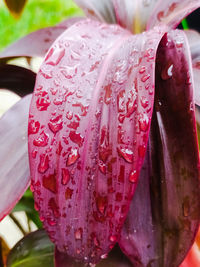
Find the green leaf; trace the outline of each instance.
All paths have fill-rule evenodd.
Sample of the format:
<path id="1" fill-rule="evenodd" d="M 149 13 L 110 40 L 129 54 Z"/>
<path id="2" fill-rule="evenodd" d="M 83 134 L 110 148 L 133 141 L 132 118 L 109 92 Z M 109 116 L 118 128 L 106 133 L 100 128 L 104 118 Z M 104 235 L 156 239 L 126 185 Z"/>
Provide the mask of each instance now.
<path id="1" fill-rule="evenodd" d="M 10 12 L 10 13 L 14 16 L 12 17 L 19 18 L 22 12 L 27 1 L 28 0 L 4 0 Z"/>
<path id="2" fill-rule="evenodd" d="M 27 267 L 42 267 L 46 266 L 50 267 L 54 267 L 54 259 L 53 261 L 54 255 L 54 245 L 49 239 L 45 231 L 43 230 L 38 230 L 29 234 L 18 242 L 10 252 L 7 259 L 7 267 L 22 267 L 20 266 Z"/>

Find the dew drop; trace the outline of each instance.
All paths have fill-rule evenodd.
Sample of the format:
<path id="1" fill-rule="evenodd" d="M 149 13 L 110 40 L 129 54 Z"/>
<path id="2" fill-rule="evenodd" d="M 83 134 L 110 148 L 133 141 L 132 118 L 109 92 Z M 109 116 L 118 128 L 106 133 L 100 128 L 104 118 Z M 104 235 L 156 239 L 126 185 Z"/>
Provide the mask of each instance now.
<path id="1" fill-rule="evenodd" d="M 38 132 L 40 127 L 40 123 L 38 121 L 30 120 L 28 126 L 28 135 L 33 134 L 39 133 Z"/>
<path id="2" fill-rule="evenodd" d="M 47 154 L 41 154 L 40 157 L 40 162 L 38 167 L 38 171 L 43 174 L 44 173 L 48 170 L 49 166 L 49 158 Z"/>
<path id="3" fill-rule="evenodd" d="M 83 229 L 82 228 L 78 228 L 75 232 L 74 234 L 75 236 L 76 241 L 77 240 L 81 240 L 82 239 Z"/>
<path id="4" fill-rule="evenodd" d="M 141 80 L 142 82 L 146 82 L 150 77 L 150 76 L 151 75 L 147 74 L 143 76 L 142 75 Z"/>
<path id="5" fill-rule="evenodd" d="M 67 159 L 67 164 L 66 162 L 67 166 L 69 166 L 75 163 L 80 156 L 77 148 L 72 148 L 70 153 Z"/>
<path id="6" fill-rule="evenodd" d="M 71 199 L 71 198 L 73 194 L 73 190 L 68 187 L 65 192 L 65 198 L 66 200 Z"/>
<path id="7" fill-rule="evenodd" d="M 80 133 L 79 134 L 74 131 L 70 131 L 69 135 L 70 139 L 80 147 L 83 145 L 84 138 L 82 137 Z"/>
<path id="8" fill-rule="evenodd" d="M 53 214 L 56 218 L 59 218 L 60 217 L 59 210 L 59 209 L 56 202 L 54 198 L 51 198 L 48 203 L 49 208 L 52 210 Z"/>
<path id="9" fill-rule="evenodd" d="M 139 70 L 140 75 L 141 74 L 145 72 L 146 71 L 146 67 L 144 66 L 142 66 Z"/>
<path id="10" fill-rule="evenodd" d="M 69 120 L 71 120 L 73 117 L 73 113 L 70 111 L 69 110 L 66 114 L 66 118 Z"/>
<path id="11" fill-rule="evenodd" d="M 51 226 L 55 226 L 56 225 L 56 221 L 50 218 L 47 218 L 47 223 Z"/>
<path id="12" fill-rule="evenodd" d="M 56 174 L 54 173 L 55 174 L 51 174 L 47 176 L 43 176 L 42 183 L 45 188 L 53 193 L 57 193 L 57 185 L 56 178 Z"/>
<path id="13" fill-rule="evenodd" d="M 106 259 L 108 256 L 108 254 L 103 254 L 102 256 L 101 254 L 101 259 Z"/>
<path id="14" fill-rule="evenodd" d="M 109 238 L 110 241 L 112 242 L 116 242 L 117 240 L 117 236 L 113 235 L 112 234 Z"/>
<path id="15" fill-rule="evenodd" d="M 49 139 L 49 135 L 45 133 L 43 132 L 45 131 L 41 132 L 39 137 L 33 140 L 33 144 L 38 147 L 45 147 L 48 143 Z"/>
<path id="16" fill-rule="evenodd" d="M 131 172 L 129 176 L 129 181 L 132 183 L 136 183 L 138 179 L 138 171 L 135 170 L 131 171 Z"/>
<path id="17" fill-rule="evenodd" d="M 58 65 L 58 64 L 64 56 L 65 54 L 65 49 L 54 48 L 56 49 L 52 51 L 53 47 L 49 52 L 49 53 L 46 58 L 46 64 L 54 66 Z"/>
<path id="18" fill-rule="evenodd" d="M 143 108 L 147 108 L 149 104 L 149 102 L 147 98 L 143 96 L 142 98 L 141 96 L 141 104 Z"/>
<path id="19" fill-rule="evenodd" d="M 125 110 L 125 90 L 121 90 L 123 91 L 120 91 L 117 97 L 117 101 L 118 111 L 120 112 L 124 112 Z"/>
<path id="20" fill-rule="evenodd" d="M 104 99 L 105 104 L 108 104 L 106 105 L 110 104 L 112 92 L 111 88 L 111 84 L 108 85 L 104 87 L 105 92 Z"/>
<path id="21" fill-rule="evenodd" d="M 71 66 L 65 66 L 67 67 L 62 67 L 61 72 L 65 78 L 70 79 L 72 79 L 77 73 L 77 66 L 69 67 Z"/>
<path id="22" fill-rule="evenodd" d="M 63 127 L 62 115 L 59 115 L 54 118 L 50 119 L 50 123 L 49 121 L 48 125 L 50 129 L 53 133 L 56 133 L 62 129 Z"/>
<path id="23" fill-rule="evenodd" d="M 96 205 L 99 212 L 100 213 L 103 215 L 105 214 L 107 207 L 108 203 L 108 199 L 107 196 L 98 196 L 96 199 Z"/>
<path id="24" fill-rule="evenodd" d="M 50 101 L 49 96 L 47 91 L 40 91 L 40 92 L 36 94 L 37 99 L 36 102 L 36 106 L 39 111 L 43 111 L 47 110 L 48 106 L 50 105 Z"/>
<path id="25" fill-rule="evenodd" d="M 169 62 L 162 70 L 161 74 L 161 78 L 164 80 L 170 79 L 172 77 L 173 73 L 173 64 L 172 64 Z"/>
<path id="26" fill-rule="evenodd" d="M 123 159 L 129 163 L 132 163 L 133 161 L 133 151 L 127 148 L 118 147 L 117 149 L 119 156 L 122 156 L 120 157 L 125 158 Z"/>
<path id="27" fill-rule="evenodd" d="M 139 123 L 139 127 L 141 131 L 146 132 L 149 128 L 149 120 L 148 116 L 144 113 L 139 115 L 139 121 L 138 119 Z"/>
<path id="28" fill-rule="evenodd" d="M 66 169 L 62 168 L 62 183 L 63 185 L 67 185 L 70 179 L 70 173 L 68 169 Z"/>
<path id="29" fill-rule="evenodd" d="M 106 167 L 105 163 L 104 163 L 100 161 L 98 165 L 99 166 L 99 170 L 104 174 L 106 174 Z"/>

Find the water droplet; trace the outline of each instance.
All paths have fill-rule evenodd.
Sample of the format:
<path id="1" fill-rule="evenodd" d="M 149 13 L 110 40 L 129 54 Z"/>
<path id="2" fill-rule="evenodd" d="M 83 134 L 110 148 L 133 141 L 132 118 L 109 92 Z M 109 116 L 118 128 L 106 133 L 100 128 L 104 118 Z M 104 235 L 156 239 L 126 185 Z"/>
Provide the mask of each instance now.
<path id="1" fill-rule="evenodd" d="M 42 132 L 41 132 L 39 137 L 33 140 L 33 144 L 38 147 L 43 147 L 47 145 L 49 140 L 49 135 L 45 133 L 44 132 L 43 130 Z"/>
<path id="2" fill-rule="evenodd" d="M 138 180 L 138 171 L 135 170 L 131 171 L 131 172 L 129 176 L 129 181 L 132 183 L 136 183 Z"/>
<path id="3" fill-rule="evenodd" d="M 65 50 L 64 48 L 60 49 L 59 48 L 55 48 L 55 50 L 53 50 L 53 47 L 49 52 L 45 60 L 46 62 L 46 64 L 54 66 L 58 65 L 61 60 L 64 56 L 65 54 Z"/>
<path id="4" fill-rule="evenodd" d="M 110 104 L 112 92 L 111 87 L 113 85 L 110 84 L 104 87 L 105 92 L 104 99 L 105 104 L 108 104 L 106 105 Z"/>
<path id="5" fill-rule="evenodd" d="M 118 111 L 120 112 L 124 112 L 125 110 L 125 90 L 122 90 L 122 92 L 121 90 L 117 96 L 117 101 Z"/>
<path id="6" fill-rule="evenodd" d="M 38 171 L 43 174 L 44 173 L 48 170 L 49 166 L 49 158 L 47 154 L 41 154 L 40 157 L 40 162 L 38 167 Z"/>
<path id="7" fill-rule="evenodd" d="M 28 126 L 28 135 L 33 134 L 39 133 L 38 132 L 40 127 L 40 123 L 38 121 L 30 120 Z"/>
<path id="8" fill-rule="evenodd" d="M 57 193 L 57 186 L 56 175 L 54 171 L 54 174 L 51 174 L 47 176 L 43 176 L 42 183 L 44 187 L 53 193 Z"/>
<path id="9" fill-rule="evenodd" d="M 81 240 L 82 239 L 83 229 L 82 228 L 78 228 L 75 232 L 74 235 L 75 233 L 75 239 L 77 240 Z"/>
<path id="10" fill-rule="evenodd" d="M 65 192 L 65 198 L 66 200 L 71 199 L 71 198 L 73 194 L 73 190 L 68 187 Z"/>
<path id="11" fill-rule="evenodd" d="M 108 199 L 107 196 L 98 196 L 96 199 L 96 203 L 98 211 L 103 215 L 105 214 L 107 207 L 108 203 Z"/>
<path id="12" fill-rule="evenodd" d="M 67 166 L 69 166 L 75 163 L 80 156 L 77 148 L 72 148 L 67 160 Z"/>
<path id="13" fill-rule="evenodd" d="M 67 67 L 62 67 L 61 72 L 65 78 L 70 79 L 72 79 L 77 73 L 77 66 L 71 66 L 73 67 L 69 66 L 65 66 Z"/>
<path id="14" fill-rule="evenodd" d="M 110 241 L 112 242 L 116 242 L 117 240 L 117 236 L 113 235 L 112 234 L 109 238 Z"/>
<path id="15" fill-rule="evenodd" d="M 76 133 L 75 131 L 70 131 L 69 135 L 70 139 L 80 147 L 83 145 L 84 138 L 82 137 L 80 133 Z"/>
<path id="16" fill-rule="evenodd" d="M 146 82 L 150 77 L 150 76 L 151 75 L 147 74 L 143 76 L 142 75 L 141 80 L 142 82 Z"/>
<path id="17" fill-rule="evenodd" d="M 62 148 L 61 142 L 59 142 L 56 152 L 57 155 L 61 155 L 61 154 L 63 147 Z"/>
<path id="18" fill-rule="evenodd" d="M 147 108 L 149 104 L 149 102 L 147 98 L 143 96 L 142 98 L 141 96 L 141 104 L 143 108 Z"/>
<path id="19" fill-rule="evenodd" d="M 50 123 L 49 121 L 48 125 L 50 129 L 53 133 L 56 133 L 63 128 L 63 126 L 62 115 L 59 115 L 54 118 L 50 119 Z"/>
<path id="20" fill-rule="evenodd" d="M 62 183 L 63 185 L 67 185 L 70 179 L 70 173 L 68 169 L 66 169 L 62 168 Z"/>
<path id="21" fill-rule="evenodd" d="M 129 117 L 130 117 L 133 112 L 137 109 L 137 95 L 136 91 L 131 91 L 129 96 L 128 99 L 126 106 L 127 108 L 127 112 L 126 116 Z"/>
<path id="22" fill-rule="evenodd" d="M 101 259 L 106 259 L 108 256 L 108 254 L 103 254 L 102 256 L 101 254 Z"/>
<path id="23" fill-rule="evenodd" d="M 59 218 L 60 217 L 59 210 L 59 209 L 56 202 L 54 198 L 51 198 L 48 203 L 49 208 L 52 210 L 53 214 L 56 218 Z"/>
<path id="24" fill-rule="evenodd" d="M 33 150 L 31 153 L 33 159 L 34 158 L 35 159 L 37 155 L 38 150 L 37 152 L 37 150 Z"/>
<path id="25" fill-rule="evenodd" d="M 119 156 L 122 156 L 120 157 L 125 158 L 123 159 L 129 163 L 132 163 L 133 161 L 133 151 L 127 148 L 118 147 L 117 149 Z"/>
<path id="26" fill-rule="evenodd" d="M 38 91 L 40 92 L 35 94 L 37 98 L 36 102 L 36 106 L 39 111 L 43 111 L 47 110 L 48 106 L 50 105 L 50 101 L 49 96 L 47 91 Z"/>
<path id="27" fill-rule="evenodd" d="M 184 217 L 188 217 L 190 214 L 190 205 L 189 200 L 190 199 L 186 198 L 182 205 L 183 215 Z"/>
<path id="28" fill-rule="evenodd" d="M 161 78 L 164 80 L 170 79 L 172 77 L 173 73 L 173 65 L 170 61 L 162 70 L 161 74 Z"/>
<path id="29" fill-rule="evenodd" d="M 72 111 L 68 111 L 66 114 L 66 118 L 69 120 L 71 120 L 73 118 L 73 114 Z"/>
<path id="30" fill-rule="evenodd" d="M 70 128 L 72 128 L 76 130 L 79 126 L 79 122 L 73 121 L 71 122 L 69 123 L 71 124 L 66 125 Z"/>
<path id="31" fill-rule="evenodd" d="M 141 74 L 145 72 L 146 71 L 146 67 L 145 66 L 141 66 L 140 70 L 139 68 L 139 73 Z"/>
<path id="32" fill-rule="evenodd" d="M 56 221 L 50 218 L 47 218 L 47 223 L 51 226 L 55 226 L 56 225 Z"/>
<path id="33" fill-rule="evenodd" d="M 105 163 L 104 163 L 100 161 L 98 165 L 99 166 L 99 170 L 104 174 L 106 174 L 106 167 Z"/>
<path id="34" fill-rule="evenodd" d="M 138 119 L 139 123 L 139 127 L 141 131 L 146 132 L 149 128 L 149 120 L 148 116 L 144 113 L 143 114 L 139 114 L 139 121 Z"/>

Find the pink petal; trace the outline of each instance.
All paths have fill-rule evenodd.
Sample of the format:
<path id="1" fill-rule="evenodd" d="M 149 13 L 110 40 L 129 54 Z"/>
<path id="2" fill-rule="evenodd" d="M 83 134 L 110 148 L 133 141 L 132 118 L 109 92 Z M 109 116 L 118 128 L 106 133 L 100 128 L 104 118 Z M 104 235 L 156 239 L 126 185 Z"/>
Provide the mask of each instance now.
<path id="1" fill-rule="evenodd" d="M 196 123 L 194 114 L 192 70 L 189 50 L 183 32 L 179 31 L 172 31 L 164 36 L 158 48 L 156 66 L 156 77 L 155 106 L 151 125 L 149 158 L 147 154 L 145 163 L 141 172 L 141 178 L 132 202 L 130 210 L 122 231 L 121 238 L 119 242 L 120 246 L 126 254 L 136 266 L 147 266 L 151 264 L 156 267 L 166 267 L 179 266 L 193 243 L 199 225 L 200 217 L 199 202 L 200 198 L 199 183 L 199 151 L 197 142 Z M 176 41 L 182 39 L 182 43 Z"/>
<path id="2" fill-rule="evenodd" d="M 99 20 L 103 22 L 104 21 L 108 23 L 115 23 L 116 21 L 115 14 L 112 2 L 112 0 L 75 0 L 75 1 L 84 11 L 88 17 Z"/>
<path id="3" fill-rule="evenodd" d="M 96 262 L 113 247 L 117 240 L 128 210 L 129 204 L 137 183 L 137 178 L 145 155 L 152 110 L 154 94 L 154 77 L 155 57 L 156 49 L 164 30 L 159 29 L 140 35 L 133 35 L 116 25 L 107 25 L 88 20 L 76 24 L 66 31 L 54 44 L 50 49 L 38 74 L 33 98 L 30 111 L 30 120 L 41 126 L 36 134 L 29 135 L 29 152 L 31 167 L 31 174 L 35 200 L 46 229 L 60 251 L 64 252 L 73 257 L 89 262 Z M 39 146 L 34 146 L 34 140 L 42 142 Z M 37 151 L 36 157 L 32 157 L 33 151 Z"/>
<path id="4" fill-rule="evenodd" d="M 200 7 L 200 0 L 168 0 L 164 1 L 162 0 L 158 0 L 157 3 L 147 24 L 147 29 L 153 28 L 153 27 L 158 25 L 165 24 L 169 26 L 171 28 L 176 28 L 181 21 L 191 13 L 195 10 Z"/>
<path id="5" fill-rule="evenodd" d="M 200 105 L 200 90 L 199 86 L 200 82 L 200 34 L 196 31 L 192 30 L 188 30 L 183 32 L 186 34 L 190 48 L 192 58 L 193 70 L 194 83 L 195 93 L 195 103 L 198 105 Z"/>
<path id="6" fill-rule="evenodd" d="M 29 176 L 30 178 L 28 158 L 27 137 L 28 112 L 31 98 L 31 94 L 23 98 L 12 107 L 4 114 L 0 120 L 0 148 L 0 160 L 1 164 L 0 173 L 0 185 L 1 191 L 0 198 L 1 202 L 0 209 L 0 219 L 3 219 L 12 209 L 21 197 L 27 188 L 29 184 Z"/>
<path id="7" fill-rule="evenodd" d="M 81 20 L 84 18 L 71 18 L 69 19 L 64 21 L 58 25 L 51 27 L 44 28 L 31 33 L 20 39 L 6 48 L 3 52 L 0 53 L 0 58 L 26 57 L 43 57 L 57 37 L 76 22 Z"/>
<path id="8" fill-rule="evenodd" d="M 131 0 L 133 1 L 127 0 L 122 1 L 120 0 L 113 0 L 113 4 L 115 8 L 115 11 L 117 19 L 117 23 L 123 27 L 128 29 L 132 32 L 135 33 L 139 33 L 145 30 L 147 22 L 157 1 L 158 0 L 143 0 L 145 1 L 137 0 Z"/>

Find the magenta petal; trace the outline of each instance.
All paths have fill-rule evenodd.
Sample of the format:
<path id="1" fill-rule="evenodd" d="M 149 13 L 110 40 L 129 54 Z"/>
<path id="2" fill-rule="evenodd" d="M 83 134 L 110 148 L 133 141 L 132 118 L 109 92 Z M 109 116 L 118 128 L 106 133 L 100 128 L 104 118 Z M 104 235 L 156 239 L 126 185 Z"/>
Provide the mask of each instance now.
<path id="1" fill-rule="evenodd" d="M 147 24 L 147 29 L 153 28 L 153 27 L 158 25 L 165 24 L 169 26 L 171 28 L 176 28 L 181 21 L 191 13 L 195 10 L 200 7 L 200 0 L 168 0 L 164 1 L 162 0 L 158 0 L 157 3 Z"/>
<path id="2" fill-rule="evenodd" d="M 83 19 L 83 18 L 79 17 L 81 18 L 71 18 L 62 22 L 62 23 L 53 27 L 49 27 L 41 29 L 31 33 L 20 39 L 6 48 L 3 52 L 0 53 L 0 58 L 26 57 L 42 57 L 45 55 L 49 48 L 58 36 L 63 33 L 66 29 L 73 25 L 76 22 Z"/>
<path id="3" fill-rule="evenodd" d="M 27 141 L 27 135 L 28 113 L 31 98 L 31 94 L 22 99 L 18 102 L 4 114 L 0 120 L 0 148 L 0 160 L 1 164 L 0 173 L 0 186 L 1 190 L 0 199 L 1 204 L 0 207 L 0 219 L 2 219 L 9 213 L 28 187 L 29 183 L 30 174 L 29 173 L 28 152 Z"/>
<path id="4" fill-rule="evenodd" d="M 127 31 L 116 25 L 107 25 L 88 20 L 76 24 L 66 31 L 54 44 L 50 49 L 38 74 L 33 99 L 31 105 L 29 123 L 35 125 L 34 132 L 29 135 L 29 154 L 31 166 L 31 174 L 35 200 L 46 229 L 60 251 L 82 260 L 95 263 L 115 245 L 128 210 L 129 204 L 136 186 L 139 173 L 145 153 L 151 118 L 154 94 L 154 80 L 155 58 L 156 49 L 164 30 L 153 31 L 145 34 L 133 36 Z"/>
<path id="5" fill-rule="evenodd" d="M 141 174 L 140 181 L 133 199 L 128 217 L 124 225 L 121 236 L 120 245 L 123 250 L 136 266 L 149 266 L 150 264 L 155 267 L 174 267 L 179 265 L 186 255 L 194 240 L 195 235 L 198 228 L 200 217 L 199 200 L 200 202 L 199 175 L 199 154 L 196 136 L 196 132 L 193 97 L 193 86 L 191 76 L 192 69 L 191 69 L 189 49 L 185 43 L 185 36 L 179 31 L 174 31 L 163 37 L 158 49 L 156 71 L 156 81 L 155 106 L 152 121 L 150 139 L 150 153 L 147 157 Z M 183 42 L 177 45 L 176 40 L 181 40 L 182 38 Z"/>

